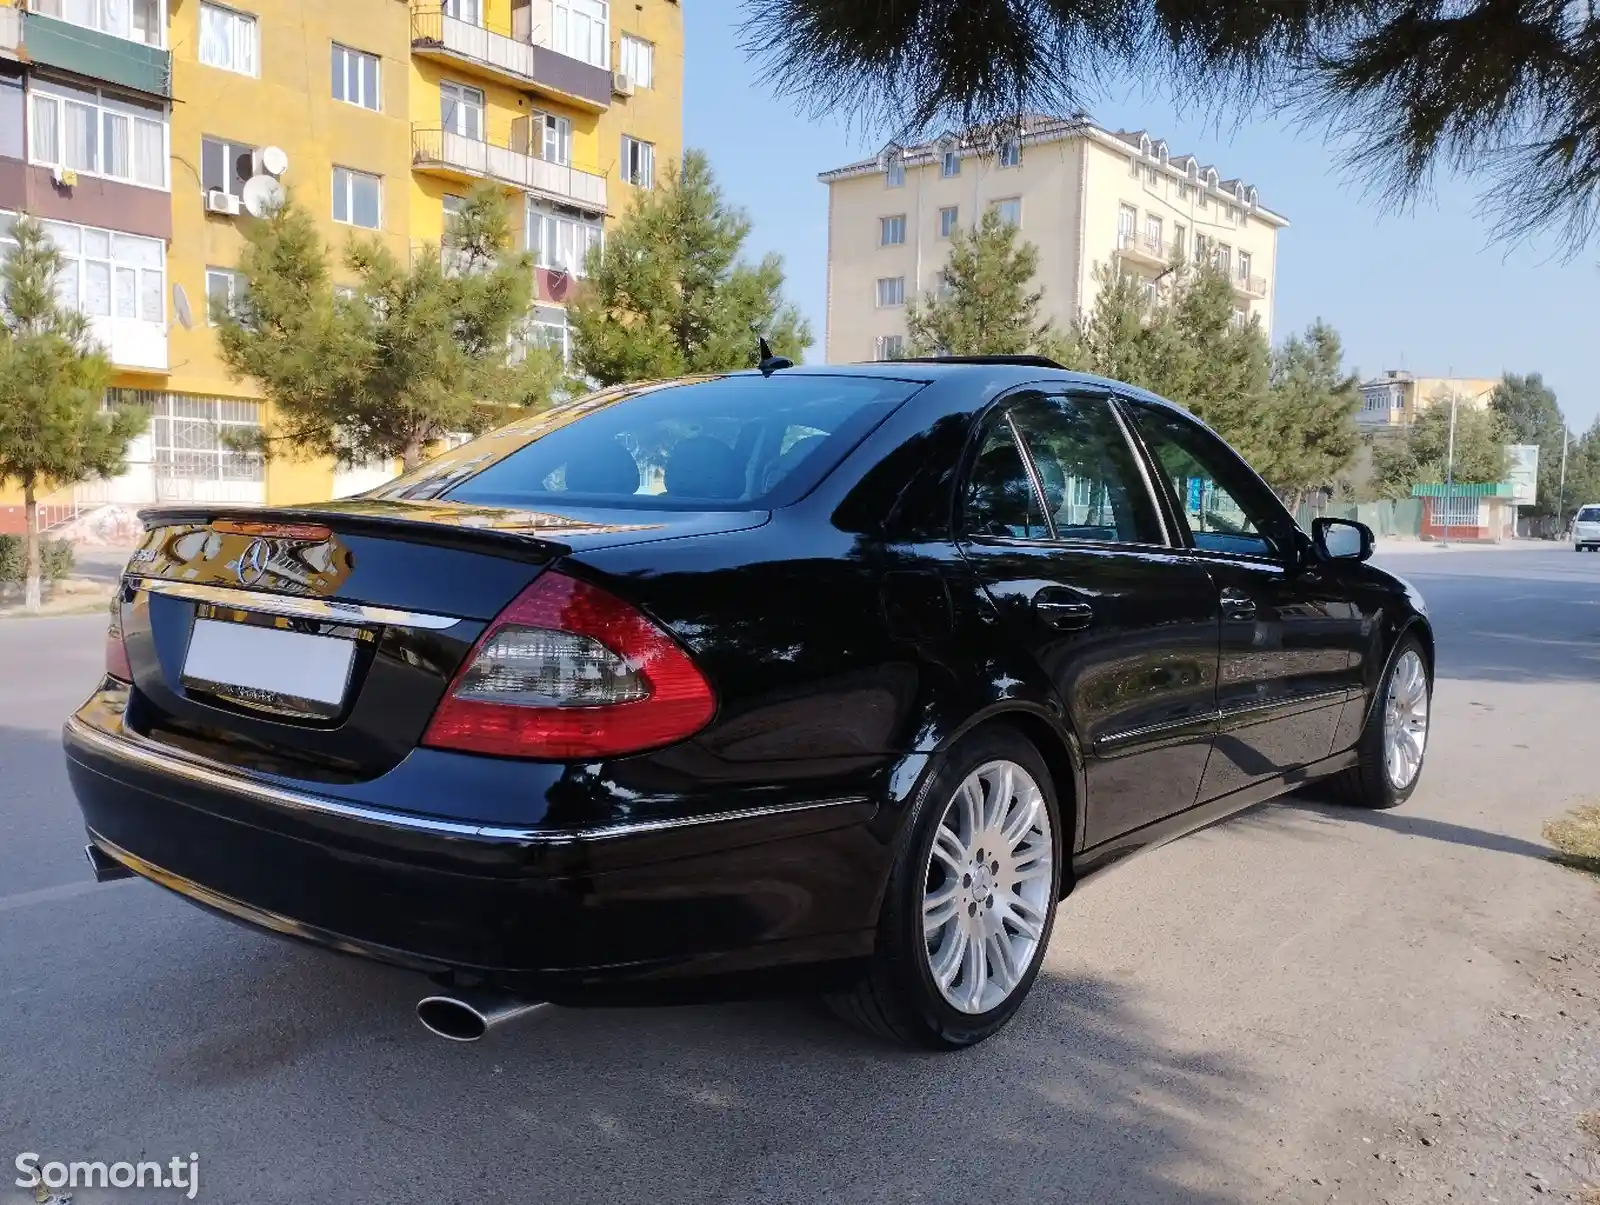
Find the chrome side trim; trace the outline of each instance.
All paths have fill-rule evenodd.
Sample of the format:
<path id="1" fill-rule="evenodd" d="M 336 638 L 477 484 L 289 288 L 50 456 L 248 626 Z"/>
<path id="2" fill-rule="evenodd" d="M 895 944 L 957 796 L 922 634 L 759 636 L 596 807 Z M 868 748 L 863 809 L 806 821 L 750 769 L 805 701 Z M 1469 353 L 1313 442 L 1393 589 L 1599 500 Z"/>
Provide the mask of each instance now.
<path id="1" fill-rule="evenodd" d="M 560 846 L 616 839 L 730 821 L 746 820 L 839 806 L 858 806 L 872 802 L 863 796 L 801 801 L 697 816 L 634 821 L 564 831 L 472 824 L 399 813 L 303 793 L 244 778 L 132 737 L 112 735 L 70 717 L 65 726 L 65 734 L 107 756 L 152 771 L 291 811 L 321 814 L 411 832 L 474 840 Z"/>
<path id="2" fill-rule="evenodd" d="M 1224 731 L 1229 727 L 1276 715 L 1287 716 L 1344 702 L 1348 696 L 1348 688 L 1340 688 L 1309 695 L 1295 696 L 1223 709 L 1219 714 L 1219 721 Z"/>
<path id="3" fill-rule="evenodd" d="M 1143 738 L 1155 738 L 1168 733 L 1181 734 L 1190 729 L 1194 730 L 1190 735 L 1197 736 L 1209 736 L 1213 734 L 1221 713 L 1213 709 L 1197 715 L 1164 721 L 1102 735 L 1094 743 L 1095 750 L 1099 752 L 1117 749 Z"/>
<path id="4" fill-rule="evenodd" d="M 151 593 L 245 611 L 334 622 L 392 625 L 431 630 L 448 629 L 463 621 L 457 618 L 362 604 L 358 604 L 151 578 L 130 577 L 133 586 Z"/>

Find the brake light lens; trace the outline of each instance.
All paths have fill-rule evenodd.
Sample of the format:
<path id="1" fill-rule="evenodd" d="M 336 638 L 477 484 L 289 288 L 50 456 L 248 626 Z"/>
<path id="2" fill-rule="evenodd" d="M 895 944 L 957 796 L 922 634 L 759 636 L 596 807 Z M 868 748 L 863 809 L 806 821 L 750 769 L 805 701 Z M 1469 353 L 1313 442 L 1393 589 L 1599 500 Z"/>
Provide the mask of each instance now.
<path id="1" fill-rule="evenodd" d="M 636 609 L 595 586 L 555 572 L 545 572 L 505 609 L 479 639 L 434 715 L 421 743 L 432 748 L 540 760 L 576 760 L 635 753 L 676 743 L 704 728 L 716 710 L 712 689 L 684 651 L 668 635 Z"/>
<path id="2" fill-rule="evenodd" d="M 133 677 L 125 643 L 121 620 L 122 590 L 120 585 L 113 595 L 110 606 L 110 619 L 105 641 L 105 674 L 121 681 L 131 683 Z"/>

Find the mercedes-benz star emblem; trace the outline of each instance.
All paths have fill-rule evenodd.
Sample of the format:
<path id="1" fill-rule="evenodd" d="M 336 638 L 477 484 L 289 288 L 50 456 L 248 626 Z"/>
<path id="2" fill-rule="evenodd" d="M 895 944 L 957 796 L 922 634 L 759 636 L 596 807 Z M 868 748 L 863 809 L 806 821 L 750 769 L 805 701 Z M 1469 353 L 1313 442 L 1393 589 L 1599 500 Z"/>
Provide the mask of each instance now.
<path id="1" fill-rule="evenodd" d="M 271 560 L 271 551 L 266 541 L 262 539 L 256 539 L 240 557 L 237 562 L 236 571 L 241 583 L 247 586 L 254 585 L 265 575 Z"/>

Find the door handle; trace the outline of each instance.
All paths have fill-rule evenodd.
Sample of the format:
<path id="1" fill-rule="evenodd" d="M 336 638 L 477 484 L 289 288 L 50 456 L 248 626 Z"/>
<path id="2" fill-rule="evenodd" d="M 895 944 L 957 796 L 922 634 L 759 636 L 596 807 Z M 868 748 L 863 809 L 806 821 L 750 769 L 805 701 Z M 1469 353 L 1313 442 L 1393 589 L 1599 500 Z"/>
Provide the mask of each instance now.
<path id="1" fill-rule="evenodd" d="M 1088 627 L 1093 623 L 1094 615 L 1091 605 L 1083 602 L 1054 599 L 1046 595 L 1035 596 L 1033 603 L 1034 611 L 1043 622 L 1052 627 L 1063 630 L 1080 630 Z"/>
<path id="2" fill-rule="evenodd" d="M 1247 621 L 1255 619 L 1258 610 L 1253 599 L 1243 591 L 1232 588 L 1222 590 L 1220 600 L 1223 617 L 1232 620 Z"/>

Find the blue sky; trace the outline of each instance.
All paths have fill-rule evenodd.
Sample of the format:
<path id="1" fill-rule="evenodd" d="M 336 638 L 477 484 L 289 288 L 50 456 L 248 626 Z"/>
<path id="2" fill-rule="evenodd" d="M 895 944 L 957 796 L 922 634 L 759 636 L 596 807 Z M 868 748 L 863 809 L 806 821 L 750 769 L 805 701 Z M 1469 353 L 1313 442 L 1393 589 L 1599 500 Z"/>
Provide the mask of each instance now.
<path id="1" fill-rule="evenodd" d="M 1477 217 L 1471 183 L 1447 181 L 1410 213 L 1387 213 L 1342 174 L 1320 138 L 1273 122 L 1216 129 L 1199 113 L 1178 114 L 1167 101 L 1132 88 L 1090 106 L 1095 119 L 1106 128 L 1146 128 L 1172 145 L 1258 187 L 1262 203 L 1290 218 L 1291 226 L 1280 234 L 1274 319 L 1280 336 L 1321 316 L 1341 332 L 1347 363 L 1367 377 L 1387 368 L 1407 368 L 1420 374 L 1492 377 L 1506 371 L 1544 373 L 1574 430 L 1585 430 L 1600 412 L 1600 377 L 1588 363 L 1600 338 L 1600 245 L 1567 264 L 1538 247 L 1507 248 L 1495 242 L 1491 220 Z M 752 258 L 774 250 L 784 258 L 789 294 L 810 320 L 817 341 L 808 358 L 822 358 L 826 256 L 826 191 L 816 174 L 876 151 L 883 138 L 847 129 L 842 121 L 813 121 L 773 95 L 738 49 L 737 0 L 692 0 L 684 4 L 687 46 L 685 144 L 705 150 L 730 200 L 748 210 L 754 227 L 747 249 Z"/>

